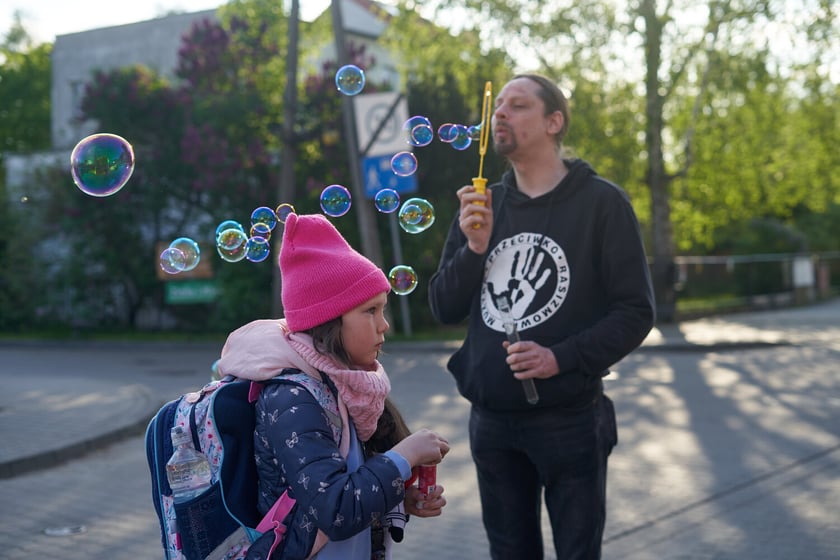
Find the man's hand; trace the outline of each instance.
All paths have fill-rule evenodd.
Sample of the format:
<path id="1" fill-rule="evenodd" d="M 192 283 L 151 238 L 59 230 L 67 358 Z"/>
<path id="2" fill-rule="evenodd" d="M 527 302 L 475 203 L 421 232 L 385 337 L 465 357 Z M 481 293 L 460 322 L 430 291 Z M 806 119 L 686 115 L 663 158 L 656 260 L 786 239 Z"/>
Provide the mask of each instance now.
<path id="1" fill-rule="evenodd" d="M 507 340 L 502 344 L 508 351 L 506 362 L 514 373 L 514 377 L 520 380 L 531 378 L 545 379 L 559 374 L 559 367 L 553 352 L 548 348 L 542 346 L 532 341 L 522 341 L 511 344 Z"/>

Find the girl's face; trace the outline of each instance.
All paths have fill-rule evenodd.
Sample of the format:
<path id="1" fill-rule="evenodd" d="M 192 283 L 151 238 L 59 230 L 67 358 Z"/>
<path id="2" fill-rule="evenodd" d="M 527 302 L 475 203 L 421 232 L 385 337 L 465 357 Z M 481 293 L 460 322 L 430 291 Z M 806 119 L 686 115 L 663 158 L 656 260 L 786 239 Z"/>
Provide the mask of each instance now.
<path id="1" fill-rule="evenodd" d="M 387 303 L 387 294 L 382 292 L 341 316 L 342 321 L 340 334 L 343 347 L 350 359 L 352 366 L 370 370 L 381 351 L 389 325 L 383 314 Z"/>

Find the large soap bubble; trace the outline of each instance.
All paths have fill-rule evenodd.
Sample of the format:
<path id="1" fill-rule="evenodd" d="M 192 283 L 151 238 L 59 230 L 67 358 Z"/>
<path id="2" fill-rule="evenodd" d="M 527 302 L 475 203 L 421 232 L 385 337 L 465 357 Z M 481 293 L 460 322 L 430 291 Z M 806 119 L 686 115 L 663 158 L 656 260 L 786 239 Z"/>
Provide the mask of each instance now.
<path id="1" fill-rule="evenodd" d="M 113 195 L 125 186 L 133 172 L 135 163 L 133 148 L 124 138 L 113 134 L 101 133 L 91 135 L 81 140 L 74 148 L 70 156 L 71 174 L 74 182 L 81 191 L 91 196 L 102 197 Z"/>

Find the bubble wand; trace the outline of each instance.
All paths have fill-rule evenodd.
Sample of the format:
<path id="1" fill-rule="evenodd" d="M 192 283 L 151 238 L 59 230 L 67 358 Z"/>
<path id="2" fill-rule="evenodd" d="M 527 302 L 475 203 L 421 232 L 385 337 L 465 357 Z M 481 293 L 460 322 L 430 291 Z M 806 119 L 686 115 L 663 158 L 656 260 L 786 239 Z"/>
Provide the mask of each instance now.
<path id="1" fill-rule="evenodd" d="M 487 81 L 485 85 L 482 106 L 479 142 L 479 148 L 480 160 L 478 176 L 471 179 L 476 192 L 480 194 L 484 194 L 486 190 L 487 179 L 482 176 L 484 157 L 486 153 L 490 129 L 490 99 L 492 95 L 492 82 Z M 483 201 L 474 203 L 484 205 Z M 479 227 L 477 223 L 474 227 Z"/>

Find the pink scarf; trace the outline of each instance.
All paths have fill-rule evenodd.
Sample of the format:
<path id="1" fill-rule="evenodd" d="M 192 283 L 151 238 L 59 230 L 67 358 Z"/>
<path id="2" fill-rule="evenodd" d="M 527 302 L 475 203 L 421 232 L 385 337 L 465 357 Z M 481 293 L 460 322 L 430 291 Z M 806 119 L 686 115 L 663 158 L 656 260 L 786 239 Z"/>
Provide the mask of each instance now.
<path id="1" fill-rule="evenodd" d="M 223 375 L 232 374 L 238 377 L 255 381 L 264 381 L 277 375 L 285 368 L 290 367 L 298 369 L 317 379 L 321 379 L 319 372 L 325 373 L 334 383 L 338 389 L 340 404 L 344 404 L 353 421 L 360 441 L 366 441 L 374 434 L 378 419 L 384 409 L 384 401 L 390 390 L 390 381 L 380 362 L 376 361 L 372 370 L 360 370 L 348 369 L 331 358 L 318 352 L 309 335 L 289 332 L 284 319 L 276 320 L 256 320 L 241 327 L 230 334 L 222 351 L 219 369 Z"/>

